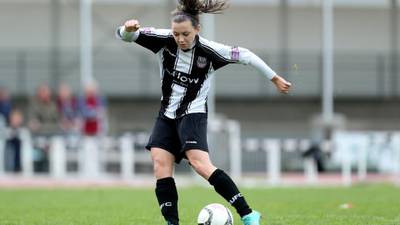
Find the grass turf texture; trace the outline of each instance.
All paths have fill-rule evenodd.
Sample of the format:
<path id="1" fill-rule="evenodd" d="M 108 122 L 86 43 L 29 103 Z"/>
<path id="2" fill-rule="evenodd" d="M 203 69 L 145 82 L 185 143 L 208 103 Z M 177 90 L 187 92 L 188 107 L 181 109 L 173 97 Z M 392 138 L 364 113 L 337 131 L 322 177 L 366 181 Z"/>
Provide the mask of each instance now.
<path id="1" fill-rule="evenodd" d="M 153 189 L 120 188 L 112 189 L 108 188 L 100 189 L 0 189 L 0 225 L 156 225 L 165 223 L 159 212 Z M 400 224 L 400 188 L 388 185 L 376 185 L 370 186 L 366 185 L 347 188 L 293 188 L 241 189 L 252 206 L 263 214 L 263 224 L 308 225 L 356 225 L 380 224 L 391 225 Z M 216 202 L 228 204 L 211 189 L 201 188 L 181 188 L 179 192 L 180 198 L 179 202 L 181 222 L 182 225 L 196 224 L 197 215 L 201 208 L 207 204 Z M 341 209 L 339 206 L 345 203 L 351 203 L 353 207 L 348 209 Z M 240 225 L 239 217 L 235 214 L 235 224 Z"/>

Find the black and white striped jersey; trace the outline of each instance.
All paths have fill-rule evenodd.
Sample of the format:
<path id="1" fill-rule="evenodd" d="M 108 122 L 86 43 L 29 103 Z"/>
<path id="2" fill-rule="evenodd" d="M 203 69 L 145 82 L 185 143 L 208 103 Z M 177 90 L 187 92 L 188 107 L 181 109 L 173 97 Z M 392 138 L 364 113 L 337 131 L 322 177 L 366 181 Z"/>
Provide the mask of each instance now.
<path id="1" fill-rule="evenodd" d="M 150 50 L 158 56 L 159 62 L 162 93 L 161 104 L 161 112 L 170 119 L 178 118 L 191 113 L 207 113 L 207 97 L 210 86 L 210 79 L 216 70 L 231 63 L 251 64 L 271 79 L 277 74 L 265 64 L 260 58 L 250 51 L 244 48 L 228 46 L 207 40 L 197 35 L 192 48 L 184 51 L 178 48 L 170 29 L 142 28 L 135 32 L 126 32 L 123 26 L 117 29 L 116 36 L 121 39 L 128 42 L 134 42 Z"/>

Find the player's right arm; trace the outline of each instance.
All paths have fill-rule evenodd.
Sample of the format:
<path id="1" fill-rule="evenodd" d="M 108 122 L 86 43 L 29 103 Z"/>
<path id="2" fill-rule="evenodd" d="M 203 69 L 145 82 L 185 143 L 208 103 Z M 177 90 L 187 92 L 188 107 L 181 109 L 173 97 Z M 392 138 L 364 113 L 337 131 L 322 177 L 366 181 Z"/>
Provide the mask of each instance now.
<path id="1" fill-rule="evenodd" d="M 121 26 L 117 29 L 116 36 L 122 40 L 127 42 L 131 42 L 136 41 L 140 33 L 139 31 L 140 25 L 139 21 L 137 20 L 127 20 L 123 26 Z"/>
<path id="2" fill-rule="evenodd" d="M 129 20 L 125 22 L 123 26 L 121 26 L 117 29 L 116 34 L 117 38 L 127 42 L 135 42 L 140 45 L 156 53 L 160 51 L 166 44 L 167 39 L 172 37 L 171 31 L 166 29 L 142 28 L 140 28 L 140 21 L 132 19 L 134 20 Z"/>

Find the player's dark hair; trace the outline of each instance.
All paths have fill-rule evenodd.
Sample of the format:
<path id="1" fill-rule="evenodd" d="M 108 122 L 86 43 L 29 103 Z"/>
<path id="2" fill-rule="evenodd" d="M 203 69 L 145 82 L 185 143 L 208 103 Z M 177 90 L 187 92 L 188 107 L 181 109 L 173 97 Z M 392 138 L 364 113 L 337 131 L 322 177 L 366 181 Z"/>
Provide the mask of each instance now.
<path id="1" fill-rule="evenodd" d="M 226 0 L 178 0 L 179 5 L 176 10 L 172 12 L 172 17 L 173 15 L 172 21 L 178 23 L 183 22 L 187 20 L 190 20 L 193 26 L 197 27 L 200 23 L 199 15 L 203 13 L 211 13 L 216 14 L 220 13 L 224 10 L 229 6 Z"/>

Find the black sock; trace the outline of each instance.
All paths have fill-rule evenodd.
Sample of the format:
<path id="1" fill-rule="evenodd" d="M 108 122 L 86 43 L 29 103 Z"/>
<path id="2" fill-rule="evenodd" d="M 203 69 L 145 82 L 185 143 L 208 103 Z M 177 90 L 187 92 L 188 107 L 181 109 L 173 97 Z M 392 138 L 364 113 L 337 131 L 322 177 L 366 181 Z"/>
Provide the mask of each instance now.
<path id="1" fill-rule="evenodd" d="M 208 180 L 211 185 L 213 185 L 217 193 L 218 193 L 232 205 L 236 210 L 241 217 L 250 213 L 251 213 L 251 210 L 245 199 L 239 191 L 237 187 L 230 177 L 222 170 L 218 169 L 213 172 L 213 173 Z"/>
<path id="2" fill-rule="evenodd" d="M 178 208 L 178 195 L 176 187 L 174 180 L 174 178 L 170 177 L 166 178 L 164 178 L 157 180 L 157 182 L 155 192 L 160 206 L 161 212 L 165 219 L 165 220 L 170 222 L 175 225 L 179 225 Z"/>

